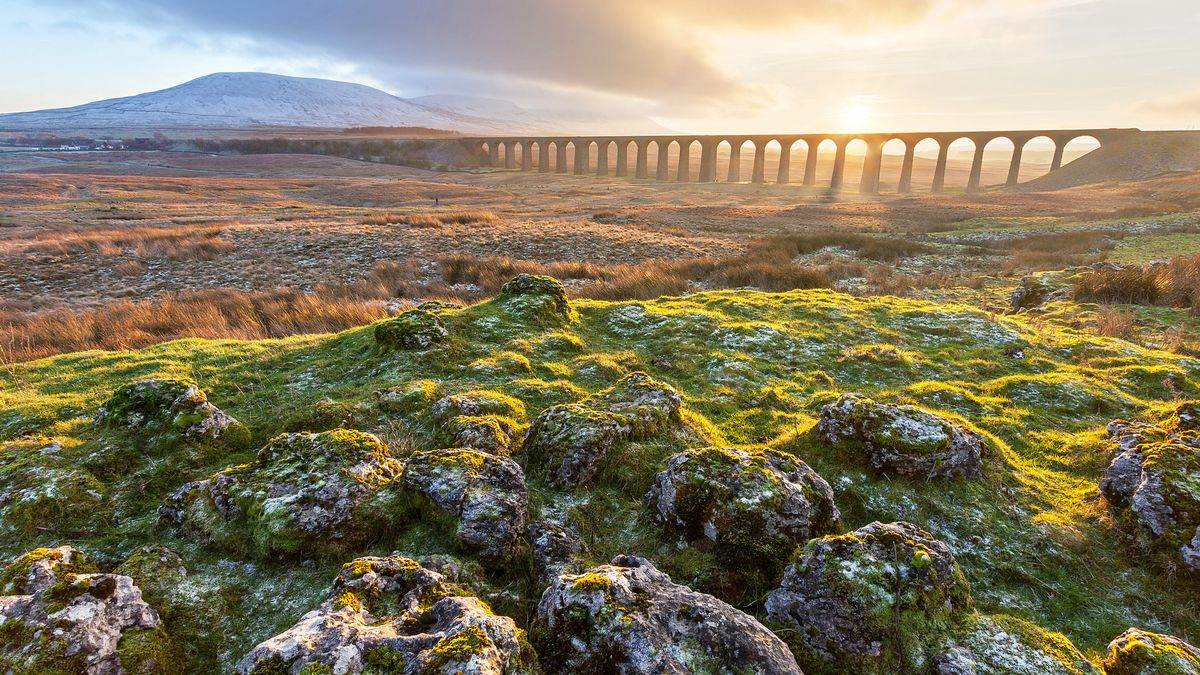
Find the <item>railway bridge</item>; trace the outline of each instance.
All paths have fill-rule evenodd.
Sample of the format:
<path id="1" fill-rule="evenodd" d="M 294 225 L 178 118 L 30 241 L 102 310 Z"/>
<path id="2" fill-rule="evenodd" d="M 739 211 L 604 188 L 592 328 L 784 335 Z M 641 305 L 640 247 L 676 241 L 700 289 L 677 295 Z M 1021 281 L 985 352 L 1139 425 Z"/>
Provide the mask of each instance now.
<path id="1" fill-rule="evenodd" d="M 817 185 L 817 161 L 822 144 L 833 146 L 834 161 L 827 187 L 837 190 L 844 186 L 847 148 L 857 140 L 865 144 L 865 157 L 859 184 L 860 192 L 878 193 L 884 145 L 897 140 L 905 147 L 896 191 L 911 193 L 916 146 L 929 139 L 937 144 L 938 153 L 930 188 L 934 193 L 943 192 L 950 146 L 965 139 L 973 142 L 975 149 L 966 190 L 979 190 L 985 149 L 992 140 L 1007 139 L 1014 146 L 1005 185 L 1018 184 L 1024 147 L 1033 139 L 1046 139 L 1055 146 L 1050 171 L 1060 168 L 1066 146 L 1074 139 L 1089 137 L 1102 145 L 1140 130 L 1131 128 L 920 132 L 852 134 L 686 135 L 469 137 L 458 139 L 483 165 L 516 170 L 624 177 L 631 176 L 630 149 L 635 149 L 632 171 L 633 178 L 683 182 L 692 181 L 692 161 L 699 161 L 698 183 L 718 181 L 718 157 L 724 144 L 728 160 L 725 181 L 742 183 L 742 153 L 747 150 L 754 155 L 749 182 L 767 183 L 766 157 L 769 144 L 778 144 L 779 157 L 773 183 L 784 184 L 792 182 L 791 158 L 800 143 L 806 148 L 802 185 Z M 650 176 L 649 157 L 656 156 L 654 175 Z M 610 151 L 615 147 L 615 167 L 610 167 Z M 693 148 L 699 145 L 699 158 L 693 158 Z"/>

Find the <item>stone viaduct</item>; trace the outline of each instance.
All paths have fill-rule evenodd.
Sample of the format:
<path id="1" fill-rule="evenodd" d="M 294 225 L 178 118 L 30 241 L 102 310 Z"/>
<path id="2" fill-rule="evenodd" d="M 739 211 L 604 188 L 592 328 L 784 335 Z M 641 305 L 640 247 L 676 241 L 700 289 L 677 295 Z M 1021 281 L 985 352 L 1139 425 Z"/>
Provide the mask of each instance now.
<path id="1" fill-rule="evenodd" d="M 781 152 L 774 183 L 791 183 L 791 154 L 797 143 L 803 142 L 807 149 L 802 185 L 816 186 L 818 150 L 822 143 L 831 142 L 834 148 L 834 164 L 828 187 L 839 190 L 844 184 L 847 147 L 854 141 L 862 141 L 867 148 L 859 186 L 860 192 L 878 193 L 883 147 L 893 139 L 904 144 L 903 162 L 897 188 L 900 193 L 911 192 L 915 147 L 924 140 L 933 140 L 939 148 L 931 189 L 935 193 L 943 191 L 950 145 L 965 138 L 976 146 L 966 190 L 979 190 L 985 148 L 992 140 L 1007 139 L 1014 145 L 1006 185 L 1018 183 L 1023 149 L 1031 140 L 1045 137 L 1055 145 L 1051 171 L 1061 167 L 1065 145 L 1077 138 L 1091 137 L 1102 145 L 1126 135 L 1138 133 L 1137 129 L 1092 129 L 848 134 L 591 136 L 472 137 L 457 139 L 486 166 L 561 173 L 609 175 L 609 149 L 616 145 L 615 177 L 630 176 L 629 147 L 637 148 L 633 177 L 648 180 L 648 157 L 654 152 L 657 158 L 655 180 L 690 182 L 693 144 L 700 144 L 698 182 L 717 182 L 718 149 L 723 144 L 728 145 L 728 182 L 741 182 L 741 155 L 747 142 L 752 143 L 753 167 L 749 182 L 764 183 L 767 145 L 777 143 Z M 573 148 L 573 166 L 568 166 L 568 148 Z M 672 156 L 676 167 L 673 175 L 669 168 Z"/>

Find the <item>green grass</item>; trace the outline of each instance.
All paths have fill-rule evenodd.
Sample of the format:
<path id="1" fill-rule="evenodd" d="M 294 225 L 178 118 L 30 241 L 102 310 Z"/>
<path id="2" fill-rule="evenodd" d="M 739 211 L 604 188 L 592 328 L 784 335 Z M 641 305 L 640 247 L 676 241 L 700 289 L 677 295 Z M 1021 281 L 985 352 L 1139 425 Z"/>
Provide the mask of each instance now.
<path id="1" fill-rule="evenodd" d="M 1200 234 L 1190 233 L 1174 233 L 1168 234 L 1127 237 L 1119 243 L 1108 257 L 1110 261 L 1120 264 L 1142 264 L 1157 260 L 1167 260 L 1173 257 L 1191 255 L 1200 253 Z"/>
<path id="2" fill-rule="evenodd" d="M 528 477 L 535 513 L 563 516 L 582 531 L 591 562 L 605 562 L 617 552 L 647 555 L 676 578 L 761 615 L 761 599 L 778 580 L 741 580 L 707 552 L 679 548 L 645 518 L 639 500 L 668 455 L 692 443 L 766 444 L 804 459 L 832 484 L 847 530 L 878 520 L 908 519 L 930 530 L 954 548 L 982 612 L 1009 614 L 1066 634 L 1094 659 L 1129 624 L 1200 639 L 1197 584 L 1167 577 L 1157 562 L 1131 552 L 1107 515 L 1095 485 L 1110 457 L 1102 429 L 1110 419 L 1161 415 L 1177 395 L 1200 397 L 1200 361 L 1070 328 L 1073 304 L 1050 318 L 996 316 L 964 305 L 887 297 L 857 298 L 820 289 L 775 294 L 727 290 L 644 302 L 575 301 L 580 319 L 566 327 L 542 328 L 507 313 L 501 302 L 441 313 L 451 337 L 430 352 L 377 352 L 369 326 L 338 334 L 258 341 L 179 340 L 132 352 L 85 352 L 8 366 L 0 371 L 0 441 L 33 432 L 63 438 L 67 458 L 105 476 L 109 512 L 85 532 L 24 534 L 0 539 L 0 555 L 11 556 L 39 545 L 73 544 L 99 559 L 118 561 L 142 543 L 161 542 L 181 552 L 189 567 L 189 588 L 166 626 L 188 653 L 190 669 L 225 669 L 257 642 L 291 624 L 326 595 L 336 568 L 330 561 L 309 569 L 254 559 L 252 572 L 218 565 L 219 556 L 157 528 L 152 508 L 169 488 L 249 458 L 244 453 L 173 467 L 163 487 L 139 496 L 131 475 L 103 474 L 103 459 L 116 440 L 93 428 L 90 418 L 110 393 L 130 380 L 151 376 L 187 377 L 199 383 L 214 403 L 249 426 L 259 446 L 325 397 L 354 410 L 355 427 L 432 448 L 436 430 L 426 399 L 485 388 L 523 400 L 530 419 L 550 404 L 577 401 L 610 385 L 621 371 L 643 370 L 683 392 L 687 433 L 632 445 L 621 452 L 630 470 L 602 470 L 596 483 L 574 491 L 551 488 L 540 474 Z M 963 419 L 986 434 L 991 448 L 982 481 L 927 482 L 881 478 L 853 451 L 828 445 L 811 431 L 820 407 L 841 391 L 857 391 L 883 402 L 913 403 Z M 433 523 L 403 532 L 397 544 L 409 555 L 456 551 L 453 540 Z M 385 412 L 373 394 L 421 380 L 422 395 L 411 408 Z M 534 605 L 541 588 L 493 570 L 488 583 L 521 589 L 525 601 L 507 604 L 522 613 Z M 383 542 L 360 553 L 385 555 L 394 547 Z M 1004 356 L 1010 346 L 1025 349 L 1023 360 Z"/>

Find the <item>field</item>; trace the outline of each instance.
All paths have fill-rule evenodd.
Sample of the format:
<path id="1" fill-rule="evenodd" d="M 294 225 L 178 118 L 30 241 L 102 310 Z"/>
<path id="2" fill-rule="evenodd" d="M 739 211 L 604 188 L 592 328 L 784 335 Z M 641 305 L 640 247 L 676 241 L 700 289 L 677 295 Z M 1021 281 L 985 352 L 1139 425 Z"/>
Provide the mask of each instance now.
<path id="1" fill-rule="evenodd" d="M 488 170 L 439 173 L 318 156 L 39 152 L 0 154 L 0 557 L 69 543 L 109 572 L 147 544 L 167 545 L 187 567 L 185 578 L 131 574 L 165 621 L 157 672 L 222 672 L 329 598 L 330 581 L 360 556 L 400 551 L 472 590 L 523 631 L 546 672 L 573 671 L 537 607 L 548 581 L 523 521 L 513 549 L 498 558 L 462 538 L 466 510 L 448 517 L 407 482 L 435 450 L 464 445 L 455 423 L 499 437 L 494 454 L 465 450 L 436 455 L 474 482 L 498 456 L 522 470 L 528 521 L 573 529 L 581 545 L 569 564 L 586 570 L 623 554 L 644 555 L 676 582 L 715 596 L 762 621 L 786 643 L 806 672 L 850 672 L 860 661 L 829 660 L 766 600 L 807 549 L 791 540 L 785 551 L 760 528 L 746 534 L 706 511 L 704 525 L 676 532 L 652 515 L 648 495 L 678 452 L 727 447 L 808 464 L 827 482 L 841 517 L 820 533 L 844 543 L 869 522 L 911 521 L 951 547 L 970 596 L 951 613 L 889 586 L 874 587 L 881 648 L 865 672 L 930 672 L 949 644 L 972 651 L 984 672 L 1097 672 L 1112 640 L 1129 626 L 1200 640 L 1200 579 L 1170 547 L 1147 541 L 1097 487 L 1116 451 L 1105 426 L 1115 419 L 1146 421 L 1188 435 L 1187 402 L 1200 394 L 1200 173 L 1178 173 L 1043 192 L 1000 190 L 1008 161 L 987 162 L 982 193 L 963 192 L 965 161 L 954 159 L 948 194 L 867 195 L 791 185 L 687 184 Z M 376 520 L 339 522 L 336 536 L 307 538 L 278 514 L 338 473 L 319 474 L 348 450 L 324 450 L 307 465 L 273 464 L 280 433 L 370 431 L 404 470 Z M 931 413 L 984 447 L 977 475 L 913 475 L 873 464 L 862 441 L 836 442 L 820 426 L 846 392 Z M 114 424 L 124 385 L 151 376 L 192 382 L 245 429 L 245 439 L 210 444 L 178 430 L 196 420 L 181 413 L 157 426 L 150 407 Z M 581 436 L 598 445 L 593 475 L 564 482 L 546 414 L 558 406 L 583 420 Z M 177 505 L 190 481 L 278 471 L 224 516 Z M 902 561 L 893 547 L 891 562 L 842 561 L 865 579 L 941 562 Z M 576 594 L 610 583 L 595 573 L 571 578 Z M 1178 499 L 1199 499 L 1185 466 Z M 596 592 L 604 611 L 639 612 Z M 772 492 L 735 500 L 765 510 Z M 335 599 L 340 612 L 359 600 Z"/>

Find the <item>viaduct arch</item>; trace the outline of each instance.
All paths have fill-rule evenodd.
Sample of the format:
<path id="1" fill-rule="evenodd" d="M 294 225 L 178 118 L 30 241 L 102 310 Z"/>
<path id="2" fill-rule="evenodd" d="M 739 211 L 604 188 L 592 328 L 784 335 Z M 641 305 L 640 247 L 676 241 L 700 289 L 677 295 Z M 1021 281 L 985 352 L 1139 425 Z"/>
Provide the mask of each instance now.
<path id="1" fill-rule="evenodd" d="M 930 188 L 933 193 L 944 192 L 950 145 L 966 139 L 975 147 L 967 184 L 967 192 L 980 190 L 985 147 L 993 140 L 1008 139 L 1013 148 L 1005 185 L 1019 184 L 1022 158 L 1026 145 L 1034 139 L 1047 140 L 1055 146 L 1050 171 L 1060 169 L 1067 144 L 1079 138 L 1093 138 L 1101 145 L 1140 131 L 1131 127 L 1102 129 L 1022 130 L 848 134 L 738 135 L 573 136 L 495 137 L 469 137 L 456 139 L 485 166 L 515 170 L 629 177 L 629 151 L 634 152 L 633 178 L 680 182 L 692 182 L 693 166 L 698 166 L 698 183 L 718 181 L 718 150 L 723 143 L 728 147 L 728 167 L 723 178 L 729 182 L 742 182 L 743 152 L 753 152 L 750 183 L 767 183 L 766 158 L 768 145 L 778 144 L 779 158 L 772 182 L 779 184 L 794 182 L 791 164 L 792 151 L 803 145 L 806 149 L 801 185 L 816 186 L 819 150 L 822 145 L 834 147 L 833 169 L 827 184 L 832 189 L 841 189 L 845 183 L 847 146 L 858 140 L 867 146 L 859 183 L 860 193 L 879 193 L 883 147 L 893 141 L 903 144 L 904 151 L 896 190 L 901 193 L 912 192 L 916 145 L 928 140 L 937 144 L 938 152 Z M 615 172 L 609 169 L 610 148 L 615 148 Z M 568 166 L 567 146 L 573 150 L 573 166 Z M 656 159 L 651 177 L 651 156 Z M 692 150 L 698 144 L 699 157 Z"/>

